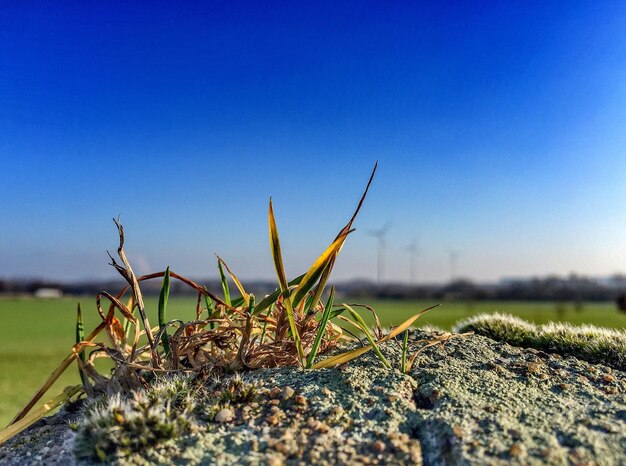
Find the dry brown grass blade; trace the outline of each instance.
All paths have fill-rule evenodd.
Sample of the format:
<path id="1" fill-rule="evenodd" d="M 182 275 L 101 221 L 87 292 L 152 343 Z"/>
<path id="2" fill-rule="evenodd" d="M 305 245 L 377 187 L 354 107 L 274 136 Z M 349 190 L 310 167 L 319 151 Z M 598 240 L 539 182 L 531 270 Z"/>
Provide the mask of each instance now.
<path id="1" fill-rule="evenodd" d="M 26 416 L 8 426 L 0 431 L 0 445 L 1 445 L 11 438 L 24 430 L 39 420 L 44 416 L 54 409 L 66 402 L 74 396 L 82 392 L 82 387 L 79 385 L 76 386 L 68 387 L 62 393 L 30 413 Z"/>
<path id="2" fill-rule="evenodd" d="M 203 295 L 199 291 L 196 304 L 196 320 L 200 320 L 201 319 L 202 309 L 202 301 Z"/>
<path id="3" fill-rule="evenodd" d="M 118 219 L 113 219 L 117 227 L 119 236 L 119 246 L 117 252 L 125 267 L 118 265 L 111 255 L 112 266 L 124 277 L 131 287 L 133 294 L 146 334 L 151 350 L 151 355 L 153 366 L 158 368 L 159 364 L 159 358 L 153 335 L 146 312 L 141 291 L 139 285 L 138 281 L 126 256 L 124 249 L 125 236 L 123 227 Z"/>
<path id="4" fill-rule="evenodd" d="M 119 348 L 126 343 L 126 330 L 120 322 L 121 333 L 114 322 L 118 320 L 114 316 L 115 309 L 118 309 L 127 320 L 133 325 L 134 331 L 134 336 L 130 360 L 132 361 L 132 355 L 140 337 L 140 333 L 137 319 L 132 313 L 132 308 L 129 308 L 116 297 L 105 291 L 101 291 L 96 297 L 96 305 L 98 313 L 107 325 L 107 331 L 112 342 Z M 111 303 L 109 307 L 108 313 L 105 317 L 101 305 L 101 299 L 104 295 Z M 134 295 L 132 295 L 131 300 L 134 304 Z"/>
<path id="5" fill-rule="evenodd" d="M 232 311 L 236 311 L 236 309 L 226 304 L 222 299 L 208 291 L 205 287 L 196 283 L 191 280 L 172 271 L 170 271 L 170 277 L 178 280 L 193 288 L 204 295 L 209 297 L 216 303 L 225 307 Z M 137 278 L 138 282 L 159 278 L 161 278 L 165 275 L 165 271 L 159 272 L 143 275 Z M 116 295 L 117 299 L 121 299 L 130 288 L 130 286 L 126 286 Z"/>
<path id="6" fill-rule="evenodd" d="M 101 291 L 96 297 L 96 303 L 98 311 L 104 321 L 105 317 L 100 305 L 102 296 L 106 297 L 110 302 L 112 307 L 118 309 L 122 314 L 125 318 L 136 324 L 137 320 L 128 307 L 117 298 L 105 291 Z M 109 314 L 111 314 L 112 309 L 109 307 Z M 134 296 L 131 301 L 134 302 Z"/>
<path id="7" fill-rule="evenodd" d="M 27 404 L 14 418 L 11 422 L 11 425 L 23 418 L 42 397 L 65 370 L 74 362 L 82 348 L 78 351 L 74 350 L 64 359 L 60 365 L 49 377 L 42 386 L 35 394 Z M 93 330 L 85 340 L 87 342 L 91 342 L 100 332 L 106 328 L 106 322 L 102 322 Z"/>

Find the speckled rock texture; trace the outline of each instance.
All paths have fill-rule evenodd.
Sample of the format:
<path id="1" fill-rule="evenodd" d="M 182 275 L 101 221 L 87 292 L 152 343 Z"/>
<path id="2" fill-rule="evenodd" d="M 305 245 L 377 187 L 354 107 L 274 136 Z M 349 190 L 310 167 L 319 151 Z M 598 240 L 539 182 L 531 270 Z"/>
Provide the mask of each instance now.
<path id="1" fill-rule="evenodd" d="M 236 464 L 405 464 L 444 465 L 483 464 L 626 465 L 626 373 L 608 367 L 531 349 L 519 348 L 472 334 L 423 351 L 409 375 L 400 373 L 400 342 L 390 341 L 381 348 L 394 367 L 386 370 L 371 352 L 340 368 L 306 371 L 290 368 L 252 371 L 238 376 L 202 379 L 202 383 L 185 379 L 167 380 L 130 399 L 111 397 L 85 406 L 80 413 L 62 412 L 41 422 L 0 448 L 0 464 Z M 411 351 L 417 350 L 433 333 L 415 330 L 410 339 Z"/>

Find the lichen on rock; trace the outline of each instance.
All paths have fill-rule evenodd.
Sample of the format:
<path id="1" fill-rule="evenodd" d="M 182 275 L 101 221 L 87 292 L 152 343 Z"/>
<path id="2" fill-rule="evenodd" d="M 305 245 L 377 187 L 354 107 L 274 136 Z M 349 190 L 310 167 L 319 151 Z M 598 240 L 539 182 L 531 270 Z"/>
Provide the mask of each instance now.
<path id="1" fill-rule="evenodd" d="M 420 353 L 410 374 L 400 373 L 401 342 L 392 340 L 380 346 L 393 368 L 384 368 L 372 353 L 333 369 L 303 370 L 293 367 L 264 369 L 216 377 L 186 377 L 162 378 L 145 391 L 125 399 L 113 395 L 85 405 L 75 435 L 67 428 L 67 420 L 77 418 L 65 411 L 46 421 L 55 422 L 54 428 L 44 433 L 38 424 L 22 435 L 28 438 L 38 432 L 38 443 L 67 435 L 70 448 L 58 457 L 88 465 L 102 460 L 115 464 L 352 464 L 570 464 L 597 463 L 611 465 L 624 464 L 623 447 L 626 442 L 626 374 L 611 367 L 530 348 L 519 348 L 475 334 L 427 349 Z M 9 464 L 35 463 L 17 439 L 0 448 L 0 461 Z M 425 331 L 413 331 L 408 341 L 411 352 L 419 349 L 418 341 L 434 335 Z M 139 412 L 149 413 L 143 421 L 133 418 Z M 155 434 L 151 421 L 160 427 Z"/>

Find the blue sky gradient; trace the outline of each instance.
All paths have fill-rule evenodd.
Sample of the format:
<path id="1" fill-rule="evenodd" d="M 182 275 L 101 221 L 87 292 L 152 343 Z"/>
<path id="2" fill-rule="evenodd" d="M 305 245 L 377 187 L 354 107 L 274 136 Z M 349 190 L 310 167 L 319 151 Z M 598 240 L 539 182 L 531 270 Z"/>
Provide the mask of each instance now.
<path id="1" fill-rule="evenodd" d="M 127 250 L 141 273 L 169 266 L 186 275 L 215 277 L 214 253 L 219 253 L 242 278 L 273 278 L 267 235 L 267 201 L 272 195 L 289 275 L 296 275 L 309 266 L 349 217 L 376 159 L 380 169 L 357 225 L 337 264 L 335 278 L 376 277 L 376 242 L 366 231 L 393 222 L 388 237 L 386 279 L 407 281 L 409 264 L 405 247 L 414 237 L 419 240 L 418 280 L 449 280 L 448 250 L 459 250 L 458 274 L 478 280 L 494 280 L 498 277 L 573 272 L 602 275 L 626 270 L 626 3 L 616 2 L 250 2 L 143 3 L 6 2 L 0 12 L 0 199 L 3 213 L 0 231 L 0 276 L 56 276 L 67 280 L 114 276 L 104 251 L 116 248 L 116 233 L 110 218 L 119 214 L 128 232 Z"/>

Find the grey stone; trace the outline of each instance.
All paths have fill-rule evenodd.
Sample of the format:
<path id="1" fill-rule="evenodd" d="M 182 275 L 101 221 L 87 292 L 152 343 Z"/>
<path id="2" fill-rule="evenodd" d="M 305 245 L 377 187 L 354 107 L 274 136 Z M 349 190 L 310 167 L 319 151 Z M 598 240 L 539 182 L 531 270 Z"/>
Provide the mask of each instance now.
<path id="1" fill-rule="evenodd" d="M 598 364 L 590 364 L 572 357 L 558 358 L 550 354 L 513 347 L 481 336 L 471 335 L 449 340 L 443 348 L 438 346 L 422 351 L 409 375 L 400 373 L 401 346 L 395 340 L 382 345 L 382 351 L 392 364 L 393 369 L 385 369 L 371 352 L 340 368 L 305 371 L 294 368 L 266 369 L 241 374 L 242 382 L 256 387 L 255 399 L 218 404 L 215 396 L 196 399 L 188 429 L 176 438 L 138 450 L 115 450 L 106 461 L 121 464 L 417 464 L 431 465 L 580 464 L 626 465 L 626 373 Z M 79 419 L 78 434 L 69 429 L 67 422 L 77 416 L 66 409 L 56 415 L 41 421 L 0 448 L 0 464 L 90 464 L 98 461 L 88 455 L 90 442 L 96 441 L 88 427 L 87 416 Z M 207 393 L 217 393 L 230 379 L 226 376 L 206 383 Z M 216 423 L 214 417 L 222 409 L 232 409 L 233 421 L 227 424 Z M 410 351 L 418 350 L 415 341 L 437 335 L 417 330 L 410 337 Z M 288 392 L 290 397 L 270 398 L 269 393 L 277 387 Z M 74 451 L 81 452 L 77 462 Z"/>

